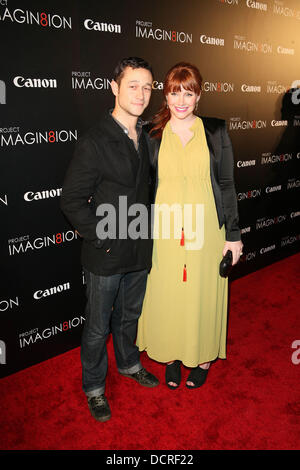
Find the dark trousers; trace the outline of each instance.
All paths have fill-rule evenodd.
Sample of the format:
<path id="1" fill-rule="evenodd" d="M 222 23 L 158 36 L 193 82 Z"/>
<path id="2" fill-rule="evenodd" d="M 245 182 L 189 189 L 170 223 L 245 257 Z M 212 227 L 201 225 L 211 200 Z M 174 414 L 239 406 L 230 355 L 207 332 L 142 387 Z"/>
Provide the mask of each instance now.
<path id="1" fill-rule="evenodd" d="M 106 343 L 109 333 L 112 333 L 113 342 L 117 367 L 120 373 L 133 374 L 141 369 L 140 356 L 138 348 L 135 344 L 138 320 L 141 312 L 146 286 L 148 270 L 133 272 L 108 276 L 101 276 L 85 271 L 87 287 L 87 303 L 85 315 L 85 324 L 82 337 L 81 354 L 83 389 L 88 397 L 104 393 L 105 389 L 105 382 L 108 364 Z"/>

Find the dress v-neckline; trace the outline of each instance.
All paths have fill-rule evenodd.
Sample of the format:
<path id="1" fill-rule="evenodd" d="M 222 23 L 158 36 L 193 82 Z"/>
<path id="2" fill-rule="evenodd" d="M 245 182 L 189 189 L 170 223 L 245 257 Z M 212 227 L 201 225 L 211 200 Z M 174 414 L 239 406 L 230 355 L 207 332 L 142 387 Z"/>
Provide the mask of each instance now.
<path id="1" fill-rule="evenodd" d="M 192 134 L 189 140 L 188 140 L 184 144 L 179 134 L 173 130 L 170 122 L 169 121 L 169 126 L 172 133 L 177 136 L 181 144 L 183 149 L 185 149 L 190 142 L 192 141 L 195 136 L 195 132 L 193 128 L 194 128 L 197 122 L 197 117 L 196 117 L 193 122 L 191 126 L 187 129 L 192 132 L 190 133 Z"/>

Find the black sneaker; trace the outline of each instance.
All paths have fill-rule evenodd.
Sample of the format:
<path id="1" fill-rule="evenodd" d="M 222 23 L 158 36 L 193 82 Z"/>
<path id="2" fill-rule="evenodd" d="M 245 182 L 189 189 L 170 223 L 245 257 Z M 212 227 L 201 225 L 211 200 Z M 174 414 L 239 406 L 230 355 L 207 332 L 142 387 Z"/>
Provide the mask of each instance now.
<path id="1" fill-rule="evenodd" d="M 98 421 L 104 422 L 110 419 L 111 415 L 111 413 L 109 405 L 107 400 L 103 393 L 102 395 L 92 396 L 94 397 L 88 397 L 88 405 L 91 413 L 94 418 Z"/>
<path id="2" fill-rule="evenodd" d="M 138 382 L 141 385 L 147 387 L 154 387 L 158 385 L 159 383 L 158 379 L 152 374 L 147 371 L 146 369 L 142 368 L 137 372 L 133 374 L 120 374 L 126 377 L 131 378 Z"/>

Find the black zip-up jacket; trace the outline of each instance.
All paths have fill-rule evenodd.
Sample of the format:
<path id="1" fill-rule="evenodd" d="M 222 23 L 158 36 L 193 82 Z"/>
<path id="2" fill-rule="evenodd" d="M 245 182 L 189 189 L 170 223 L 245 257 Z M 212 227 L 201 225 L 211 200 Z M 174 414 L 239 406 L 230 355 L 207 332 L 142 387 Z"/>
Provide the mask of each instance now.
<path id="1" fill-rule="evenodd" d="M 61 209 L 73 226 L 83 238 L 81 259 L 83 267 L 94 274 L 105 276 L 151 268 L 152 241 L 150 236 L 146 239 L 119 238 L 119 226 L 124 235 L 129 225 L 139 214 L 126 218 L 126 211 L 123 205 L 119 215 L 119 197 L 124 196 L 122 204 L 126 201 L 127 209 L 133 204 L 139 203 L 149 207 L 150 173 L 150 158 L 147 140 L 149 137 L 143 129 L 139 138 L 139 146 L 137 152 L 133 142 L 108 112 L 99 123 L 91 129 L 78 141 L 73 158 L 66 173 L 61 196 Z M 101 216 L 96 214 L 98 206 L 102 204 L 109 204 L 115 209 L 116 221 L 116 228 L 115 238 L 99 239 L 96 231 L 97 223 L 108 215 L 103 211 Z M 120 214 L 123 221 L 125 216 L 125 222 L 119 225 L 119 218 Z M 149 234 L 151 229 L 149 220 Z"/>

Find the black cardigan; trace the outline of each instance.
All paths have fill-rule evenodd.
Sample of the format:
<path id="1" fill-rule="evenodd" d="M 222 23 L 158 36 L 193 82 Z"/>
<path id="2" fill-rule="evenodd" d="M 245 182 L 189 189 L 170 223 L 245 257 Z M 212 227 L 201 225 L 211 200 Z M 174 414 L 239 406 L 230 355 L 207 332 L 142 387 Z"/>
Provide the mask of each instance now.
<path id="1" fill-rule="evenodd" d="M 234 160 L 232 146 L 226 127 L 226 121 L 221 119 L 205 117 L 201 117 L 203 122 L 208 146 L 210 154 L 210 172 L 211 180 L 220 229 L 225 223 L 226 237 L 226 241 L 239 241 L 241 237 L 239 226 L 239 222 L 237 202 L 234 180 Z M 155 191 L 156 193 L 158 175 L 157 166 L 158 156 L 161 139 L 152 137 L 151 142 L 152 147 L 151 152 L 153 158 L 152 165 L 156 170 L 156 180 Z"/>

